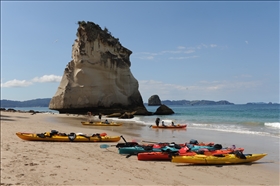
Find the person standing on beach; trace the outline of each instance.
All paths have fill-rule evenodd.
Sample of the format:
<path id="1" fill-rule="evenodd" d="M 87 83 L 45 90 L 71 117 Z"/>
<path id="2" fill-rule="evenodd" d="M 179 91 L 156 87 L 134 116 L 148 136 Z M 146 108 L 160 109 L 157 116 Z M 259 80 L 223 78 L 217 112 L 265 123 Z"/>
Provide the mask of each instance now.
<path id="1" fill-rule="evenodd" d="M 99 113 L 99 118 L 101 122 L 102 115 L 103 114 Z"/>
<path id="2" fill-rule="evenodd" d="M 88 118 L 88 122 L 92 122 L 92 113 L 90 112 L 87 113 Z"/>
<path id="3" fill-rule="evenodd" d="M 157 126 L 159 126 L 160 120 L 160 118 L 156 118 L 155 122 Z"/>

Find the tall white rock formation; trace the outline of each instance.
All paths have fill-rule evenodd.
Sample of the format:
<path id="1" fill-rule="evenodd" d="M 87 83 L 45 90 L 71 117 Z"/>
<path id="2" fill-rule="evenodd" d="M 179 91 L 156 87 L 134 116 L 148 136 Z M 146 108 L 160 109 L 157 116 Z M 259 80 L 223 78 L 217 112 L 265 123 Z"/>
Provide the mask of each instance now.
<path id="1" fill-rule="evenodd" d="M 64 71 L 62 79 L 56 93 L 50 101 L 49 108 L 53 110 L 57 110 L 61 113 L 85 113 L 89 111 L 96 113 L 101 112 L 105 114 L 108 114 L 116 112 L 128 112 L 138 110 L 138 114 L 147 114 L 143 102 L 141 95 L 138 89 L 139 87 L 138 82 L 134 77 L 130 70 L 131 63 L 129 58 L 132 52 L 120 44 L 119 39 L 113 37 L 107 29 L 102 30 L 99 25 L 92 22 L 83 22 L 78 22 L 79 26 L 77 30 L 77 38 L 72 46 L 72 59 L 68 64 Z"/>

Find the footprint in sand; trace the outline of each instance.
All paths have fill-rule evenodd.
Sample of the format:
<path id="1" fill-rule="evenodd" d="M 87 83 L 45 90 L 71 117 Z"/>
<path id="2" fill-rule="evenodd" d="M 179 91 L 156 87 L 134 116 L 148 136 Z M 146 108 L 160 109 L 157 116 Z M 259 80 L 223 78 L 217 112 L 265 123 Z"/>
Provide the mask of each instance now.
<path id="1" fill-rule="evenodd" d="M 23 177 L 25 175 L 23 174 L 19 174 L 15 176 L 17 177 L 20 178 L 18 177 Z"/>
<path id="2" fill-rule="evenodd" d="M 33 166 L 34 166 L 39 164 L 35 163 L 32 162 L 28 165 Z"/>

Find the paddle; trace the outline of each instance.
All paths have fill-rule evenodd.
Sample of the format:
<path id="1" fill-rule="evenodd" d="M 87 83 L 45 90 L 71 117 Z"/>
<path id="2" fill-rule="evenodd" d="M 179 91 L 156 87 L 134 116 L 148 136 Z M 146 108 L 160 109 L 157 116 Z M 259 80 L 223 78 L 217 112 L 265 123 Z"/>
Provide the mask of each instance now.
<path id="1" fill-rule="evenodd" d="M 112 145 L 104 144 L 100 145 L 100 148 L 117 147 L 117 148 L 126 147 L 132 147 L 138 145 L 138 143 L 136 142 L 128 142 L 124 143 L 119 143 L 116 145 Z"/>
<path id="2" fill-rule="evenodd" d="M 136 142 L 140 143 L 138 142 L 151 143 L 155 143 L 156 144 L 160 142 L 149 141 L 136 139 L 133 139 L 132 142 Z"/>
<path id="3" fill-rule="evenodd" d="M 100 144 L 100 148 L 105 148 L 106 150 L 109 146 L 110 148 L 110 146 L 106 144 L 102 144 L 101 146 Z"/>
<path id="4" fill-rule="evenodd" d="M 108 151 L 112 152 L 114 151 L 109 150 L 108 147 L 115 146 L 117 145 L 111 145 L 105 144 L 101 144 L 100 147 L 101 148 L 108 150 Z"/>
<path id="5" fill-rule="evenodd" d="M 149 141 L 143 140 L 142 141 L 142 142 L 147 143 L 156 143 L 156 144 L 160 142 Z"/>
<path id="6" fill-rule="evenodd" d="M 115 145 L 110 145 L 106 144 L 102 144 L 101 143 L 100 148 L 103 148 L 108 149 L 106 148 L 113 146 L 117 146 Z"/>
<path id="7" fill-rule="evenodd" d="M 124 141 L 126 144 L 127 142 L 123 136 L 122 135 L 120 136 Z"/>

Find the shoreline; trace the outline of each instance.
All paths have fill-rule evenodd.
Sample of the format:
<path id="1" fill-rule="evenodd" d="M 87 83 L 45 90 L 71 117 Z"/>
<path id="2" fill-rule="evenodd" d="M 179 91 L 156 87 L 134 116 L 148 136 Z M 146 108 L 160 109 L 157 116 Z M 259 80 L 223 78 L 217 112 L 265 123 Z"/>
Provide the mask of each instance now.
<path id="1" fill-rule="evenodd" d="M 123 135 L 128 142 L 134 139 L 143 140 L 156 141 L 160 140 L 164 132 L 158 131 L 158 136 L 146 136 L 140 133 L 144 127 L 127 124 L 122 128 L 123 132 L 119 129 L 114 127 L 108 127 L 104 128 L 100 127 L 82 126 L 79 122 L 87 119 L 85 117 L 60 114 L 46 114 L 40 113 L 32 115 L 29 113 L 7 112 L 1 111 L 1 185 L 113 185 L 224 185 L 279 185 L 279 159 L 275 159 L 277 154 L 279 158 L 279 147 L 271 151 L 278 153 L 274 156 L 269 156 L 252 164 L 236 165 L 214 166 L 202 166 L 151 161 L 152 162 L 138 161 L 134 155 L 128 158 L 119 154 L 117 148 L 113 147 L 106 149 L 101 149 L 100 145 L 105 143 L 37 142 L 23 141 L 14 134 L 17 132 L 31 132 L 38 133 L 47 132 L 54 129 L 63 132 L 101 133 L 105 132 L 110 136 Z M 187 134 L 188 139 L 195 138 L 201 141 L 222 141 L 219 139 L 225 139 L 222 144 L 230 144 L 229 134 L 227 133 L 188 129 Z M 263 147 L 269 139 L 256 137 L 251 138 L 244 135 L 233 135 L 232 138 L 238 137 L 236 143 L 240 144 L 244 141 L 253 140 L 260 145 L 251 146 L 249 142 L 245 147 L 245 152 L 249 152 L 256 153 L 263 149 L 268 149 L 268 147 Z M 271 167 L 273 163 L 278 169 Z M 113 145 L 118 143 L 107 143 Z"/>

